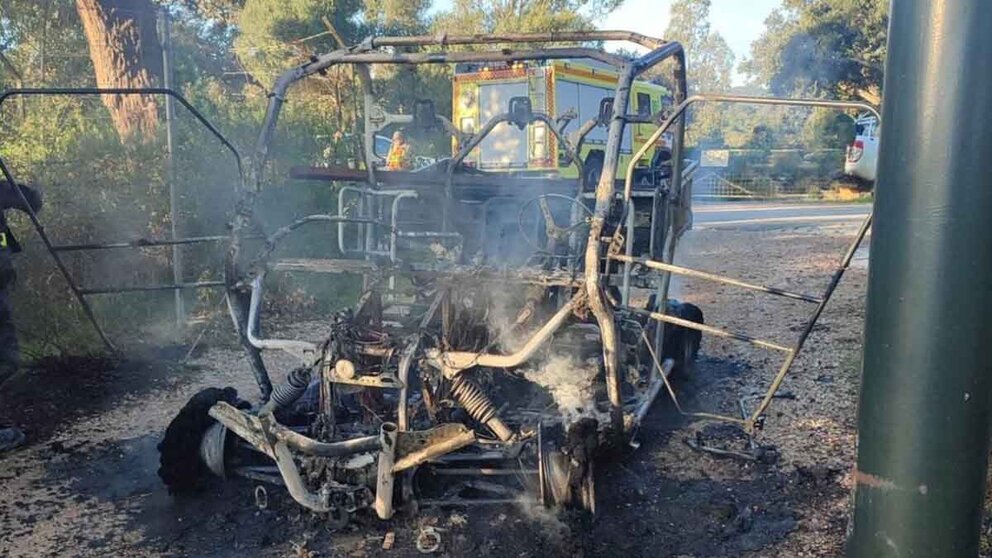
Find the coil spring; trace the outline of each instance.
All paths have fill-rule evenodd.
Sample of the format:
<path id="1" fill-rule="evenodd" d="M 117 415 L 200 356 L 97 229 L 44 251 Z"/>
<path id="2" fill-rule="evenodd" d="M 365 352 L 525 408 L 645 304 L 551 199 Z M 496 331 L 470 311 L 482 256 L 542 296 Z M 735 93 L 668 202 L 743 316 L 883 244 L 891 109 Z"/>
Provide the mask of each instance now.
<path id="1" fill-rule="evenodd" d="M 287 381 L 274 387 L 271 394 L 271 399 L 277 407 L 285 407 L 290 405 L 300 398 L 306 390 L 310 382 L 311 372 L 309 368 L 297 368 L 289 373 L 287 377 Z"/>
<path id="2" fill-rule="evenodd" d="M 472 381 L 460 374 L 453 382 L 451 388 L 451 393 L 468 413 L 472 417 L 481 423 L 486 423 L 496 416 L 496 409 L 494 405 L 480 387 Z"/>

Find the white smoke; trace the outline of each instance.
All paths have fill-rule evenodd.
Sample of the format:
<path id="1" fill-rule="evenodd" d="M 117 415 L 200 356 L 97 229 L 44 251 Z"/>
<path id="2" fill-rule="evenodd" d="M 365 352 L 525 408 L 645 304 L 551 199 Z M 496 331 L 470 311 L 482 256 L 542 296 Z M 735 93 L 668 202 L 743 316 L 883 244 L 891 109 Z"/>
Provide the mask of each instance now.
<path id="1" fill-rule="evenodd" d="M 570 354 L 564 354 L 559 350 L 531 363 L 520 371 L 524 378 L 547 391 L 557 406 L 564 428 L 585 417 L 590 417 L 601 421 L 608 420 L 607 414 L 597 410 L 595 403 L 595 380 L 600 371 L 599 359 L 593 358 L 584 360 Z M 490 293 L 490 306 L 486 319 L 489 327 L 499 341 L 500 346 L 504 352 L 512 352 L 521 348 L 544 322 L 537 308 L 526 309 L 527 293 L 522 291 L 498 290 Z M 547 343 L 553 345 L 553 339 Z"/>
<path id="2" fill-rule="evenodd" d="M 536 368 L 526 369 L 522 372 L 526 379 L 547 389 L 557 405 L 565 426 L 571 425 L 582 417 L 592 417 L 602 421 L 607 417 L 595 408 L 593 384 L 599 370 L 598 362 L 594 359 L 583 361 L 567 355 L 552 355 Z"/>
<path id="3" fill-rule="evenodd" d="M 488 327 L 495 335 L 503 349 L 508 352 L 516 351 L 526 343 L 532 333 L 530 330 L 534 323 L 520 324 L 516 323 L 524 308 L 525 301 L 520 292 L 498 290 L 490 293 L 490 307 L 486 319 Z M 533 315 L 529 321 L 533 323 Z"/>

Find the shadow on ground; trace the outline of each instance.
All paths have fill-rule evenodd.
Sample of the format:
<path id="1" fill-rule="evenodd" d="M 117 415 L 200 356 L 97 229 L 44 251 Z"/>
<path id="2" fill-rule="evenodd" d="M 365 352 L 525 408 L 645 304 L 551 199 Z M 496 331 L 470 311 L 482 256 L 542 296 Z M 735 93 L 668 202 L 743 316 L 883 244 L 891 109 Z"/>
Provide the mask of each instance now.
<path id="1" fill-rule="evenodd" d="M 45 441 L 62 426 L 86 416 L 108 410 L 120 403 L 124 396 L 138 397 L 158 389 L 175 389 L 190 377 L 180 372 L 189 369 L 171 358 L 170 347 L 121 359 L 102 354 L 45 357 L 30 363 L 0 386 L 0 425 L 20 427 L 26 432 L 28 445 Z"/>

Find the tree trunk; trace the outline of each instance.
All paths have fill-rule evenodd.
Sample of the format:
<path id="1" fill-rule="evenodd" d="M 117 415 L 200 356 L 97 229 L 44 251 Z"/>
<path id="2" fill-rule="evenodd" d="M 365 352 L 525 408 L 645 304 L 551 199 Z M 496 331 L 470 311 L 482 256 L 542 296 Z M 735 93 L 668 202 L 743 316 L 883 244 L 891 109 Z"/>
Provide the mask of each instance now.
<path id="1" fill-rule="evenodd" d="M 154 86 L 156 76 L 161 74 L 162 57 L 156 30 L 156 9 L 150 0 L 76 0 L 76 7 L 83 25 L 95 71 L 97 86 L 104 88 L 134 88 Z M 156 97 L 143 95 L 105 95 L 101 98 L 109 111 L 115 127 L 122 141 L 133 138 L 147 139 L 153 136 L 158 124 Z"/>

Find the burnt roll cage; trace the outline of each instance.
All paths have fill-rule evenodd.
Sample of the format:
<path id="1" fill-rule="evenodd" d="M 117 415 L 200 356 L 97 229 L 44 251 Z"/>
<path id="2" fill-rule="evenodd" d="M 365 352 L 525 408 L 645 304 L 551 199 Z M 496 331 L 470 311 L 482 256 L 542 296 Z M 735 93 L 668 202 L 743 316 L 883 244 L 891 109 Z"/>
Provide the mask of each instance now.
<path id="1" fill-rule="evenodd" d="M 160 88 L 9 90 L 0 95 L 0 104 L 15 95 L 167 95 L 177 99 L 233 153 L 241 180 L 241 198 L 232 221 L 232 234 L 224 268 L 229 308 L 262 394 L 262 404 L 250 413 L 220 401 L 209 412 L 219 423 L 204 436 L 201 453 L 209 468 L 223 476 L 224 435 L 229 430 L 275 461 L 281 481 L 299 503 L 318 512 L 332 509 L 328 494 L 311 492 L 302 479 L 293 454 L 331 458 L 378 451 L 375 508 L 382 518 L 392 514 L 393 475 L 472 444 L 491 445 L 462 424 L 446 423 L 428 430 L 409 431 L 408 380 L 414 360 L 421 360 L 455 385 L 467 370 L 476 366 L 515 367 L 527 361 L 574 315 L 591 313 L 597 325 L 610 410 L 610 432 L 618 439 L 633 432 L 663 388 L 679 406 L 668 379 L 672 360 L 661 361 L 664 330 L 658 326 L 653 342 L 640 332 L 653 364 L 650 384 L 634 405 L 622 400 L 617 354 L 631 343 L 618 337 L 618 324 L 638 315 L 665 324 L 741 341 L 784 353 L 785 360 L 754 412 L 748 412 L 742 399 L 740 418 L 702 413 L 687 413 L 695 417 L 736 423 L 750 433 L 761 426 L 763 416 L 869 228 L 872 219 L 868 216 L 821 296 L 796 293 L 676 266 L 672 263 L 677 240 L 691 223 L 691 196 L 683 172 L 684 112 L 698 102 L 746 103 L 807 106 L 878 111 L 865 103 L 800 99 L 794 100 L 716 95 L 686 96 L 684 55 L 680 45 L 632 33 L 595 31 L 533 34 L 376 38 L 317 57 L 283 74 L 275 84 L 249 171 L 242 173 L 240 153 L 175 91 Z M 417 270 L 396 260 L 395 242 L 404 235 L 429 236 L 397 229 L 395 216 L 389 223 L 370 215 L 320 214 L 303 217 L 264 237 L 264 247 L 248 260 L 244 241 L 257 238 L 252 208 L 262 183 L 262 171 L 286 93 L 299 80 L 339 64 L 354 64 L 367 79 L 367 64 L 407 64 L 543 60 L 560 58 L 591 58 L 615 66 L 620 76 L 608 117 L 583 124 L 574 145 L 563 138 L 563 128 L 540 113 L 529 114 L 526 123 L 545 123 L 581 171 L 577 145 L 593 126 L 604 125 L 609 129 L 603 169 L 595 190 L 584 251 L 574 231 L 569 232 L 570 247 L 576 257 L 568 260 L 568 270 L 557 267 L 487 270 L 461 263 L 430 271 L 436 276 L 465 277 L 557 288 L 570 296 L 559 297 L 557 308 L 520 348 L 507 355 L 423 347 L 420 334 L 394 348 L 364 347 L 371 357 L 397 359 L 397 375 L 370 379 L 322 361 L 321 347 L 308 342 L 261 338 L 257 326 L 264 274 L 270 269 L 323 268 L 327 271 L 370 273 Z M 816 304 L 797 341 L 790 347 L 695 322 L 667 311 L 668 280 L 675 273 Z M 273 410 L 306 387 L 302 370 L 320 365 L 320 384 L 345 383 L 370 387 L 400 387 L 396 424 L 383 423 L 378 435 L 322 442 L 279 424 Z M 384 267 L 368 258 L 317 262 L 268 261 L 279 242 L 298 228 L 316 222 L 332 222 L 338 226 L 389 227 L 390 250 L 373 255 L 390 258 Z M 615 181 L 624 126 L 644 119 L 627 113 L 631 84 L 638 75 L 669 58 L 674 59 L 675 108 L 628 164 L 620 196 Z M 654 186 L 650 259 L 633 257 L 633 176 L 635 163 L 661 135 L 674 127 L 671 182 Z M 510 48 L 481 52 L 397 52 L 396 48 L 537 43 L 578 43 L 622 39 L 650 49 L 648 53 L 632 61 L 586 47 Z M 59 258 L 59 252 L 215 241 L 213 237 L 55 247 L 49 242 L 36 215 L 30 218 L 102 338 L 110 345 L 86 305 L 84 296 L 125 289 L 78 289 Z M 509 112 L 492 119 L 478 135 L 462 139 L 462 149 L 446 163 L 443 176 L 429 177 L 444 184 L 443 194 L 450 202 L 456 189 L 456 166 L 480 140 L 500 122 L 513 121 L 519 116 Z M 288 382 L 273 389 L 259 352 L 266 347 L 296 354 L 304 366 L 290 375 Z M 636 266 L 660 272 L 653 287 L 658 303 L 645 310 L 630 303 L 631 271 Z M 365 180 L 369 188 L 343 187 L 364 196 L 388 196 L 394 216 L 402 201 L 418 196 L 416 189 L 386 190 L 373 188 L 385 177 L 372 165 L 367 165 Z M 488 427 L 511 453 L 521 450 L 515 434 L 493 411 L 477 406 L 478 422 Z M 370 80 L 362 79 L 366 97 L 366 147 L 373 139 Z M 441 231 L 431 232 L 437 238 L 458 238 L 445 208 Z M 422 319 L 421 332 L 444 303 L 437 295 Z M 542 451 L 537 474 L 543 477 L 556 471 Z M 213 288 L 212 284 L 155 285 L 153 289 Z M 564 232 L 547 218 L 547 238 L 556 238 Z M 345 496 L 368 502 L 374 496 L 357 490 Z M 580 171 L 577 189 L 565 193 L 586 196 Z M 11 183 L 15 178 L 1 159 L 0 172 Z M 370 300 L 364 295 L 354 313 L 359 315 Z M 554 490 L 560 485 L 541 481 L 540 490 Z M 355 251 L 373 256 L 367 241 Z M 586 487 L 582 497 L 588 508 L 592 487 Z M 567 231 L 583 216 L 573 213 Z M 440 118 L 444 129 L 458 133 Z M 623 270 L 617 276 L 612 261 Z"/>
<path id="2" fill-rule="evenodd" d="M 611 425 L 614 432 L 624 432 L 618 363 L 617 334 L 612 307 L 605 297 L 599 268 L 604 256 L 602 235 L 615 198 L 615 182 L 624 127 L 637 116 L 627 114 L 632 83 L 642 73 L 668 59 L 674 59 L 674 101 L 680 105 L 686 98 L 685 56 L 681 44 L 623 31 L 577 31 L 567 32 L 481 35 L 450 35 L 370 38 L 357 45 L 323 54 L 282 74 L 275 82 L 251 163 L 247 186 L 233 222 L 232 241 L 225 269 L 231 312 L 252 365 L 264 399 L 268 397 L 272 387 L 256 346 L 250 342 L 250 297 L 245 290 L 260 271 L 257 257 L 244 273 L 239 265 L 243 237 L 251 225 L 251 207 L 256 193 L 261 189 L 263 170 L 281 110 L 292 85 L 308 76 L 323 72 L 335 65 L 353 64 L 365 78 L 369 76 L 367 66 L 371 64 L 444 64 L 462 62 L 511 62 L 558 59 L 594 59 L 617 68 L 619 76 L 609 121 L 602 173 L 595 190 L 595 203 L 589 223 L 589 232 L 582 260 L 584 270 L 584 298 L 600 329 L 607 388 L 611 407 Z M 632 60 L 582 46 L 535 49 L 515 47 L 522 44 L 545 43 L 586 43 L 600 41 L 626 41 L 648 49 L 647 53 Z M 685 119 L 677 118 L 672 151 L 673 164 L 672 183 L 667 192 L 658 192 L 667 200 L 678 199 L 682 185 L 681 158 Z M 483 132 L 467 143 L 447 166 L 445 190 L 450 202 L 455 166 L 485 134 L 501 121 L 509 120 L 511 115 L 501 115 L 487 124 Z M 474 46 L 481 45 L 511 45 L 498 50 L 480 51 L 401 52 L 400 47 L 423 47 Z M 367 167 L 369 184 L 376 184 L 376 169 L 370 163 Z M 661 245 L 670 245 L 673 252 L 675 241 L 668 234 L 662 234 Z M 362 79 L 367 101 L 371 94 L 371 80 Z M 553 124 L 548 126 L 564 145 L 569 146 Z M 582 168 L 573 148 L 571 160 Z M 371 142 L 370 134 L 366 130 L 366 147 Z M 449 226 L 445 210 L 444 229 Z M 658 292 L 663 301 L 667 293 Z"/>

